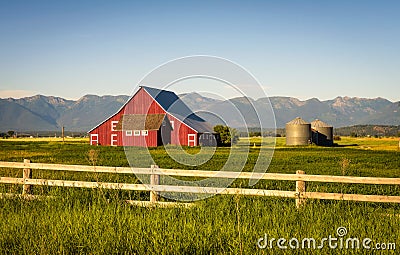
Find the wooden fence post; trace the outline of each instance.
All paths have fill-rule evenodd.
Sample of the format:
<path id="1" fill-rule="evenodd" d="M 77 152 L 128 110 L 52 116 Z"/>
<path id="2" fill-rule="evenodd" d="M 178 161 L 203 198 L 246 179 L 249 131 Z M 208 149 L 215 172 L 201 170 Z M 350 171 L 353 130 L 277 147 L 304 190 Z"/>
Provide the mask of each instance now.
<path id="1" fill-rule="evenodd" d="M 297 194 L 296 203 L 296 208 L 299 208 L 304 204 L 305 200 L 306 199 L 302 198 L 303 195 L 306 191 L 306 185 L 305 181 L 301 181 L 300 180 L 296 181 L 296 196 Z M 305 174 L 305 172 L 301 170 L 297 170 L 296 173 L 297 174 Z"/>
<path id="2" fill-rule="evenodd" d="M 160 183 L 160 175 L 156 174 L 151 174 L 150 177 L 150 185 L 159 185 Z M 159 200 L 159 196 L 158 192 L 154 191 L 151 191 L 150 194 L 150 202 L 157 202 Z M 159 168 L 157 165 L 151 165 L 152 173 L 154 169 Z"/>
<path id="3" fill-rule="evenodd" d="M 24 183 L 25 183 L 25 180 L 28 179 L 32 178 L 32 170 L 29 168 L 24 168 L 23 171 L 23 175 Z M 24 184 L 22 194 L 24 195 L 26 194 L 30 194 L 31 192 L 31 185 L 25 184 Z M 24 159 L 24 164 L 30 164 L 30 160 L 28 159 Z"/>

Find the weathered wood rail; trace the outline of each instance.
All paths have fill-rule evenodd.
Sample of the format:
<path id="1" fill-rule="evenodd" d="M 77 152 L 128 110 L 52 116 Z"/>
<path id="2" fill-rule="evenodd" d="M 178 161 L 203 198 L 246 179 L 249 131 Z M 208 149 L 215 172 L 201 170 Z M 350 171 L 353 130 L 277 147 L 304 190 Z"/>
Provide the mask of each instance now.
<path id="1" fill-rule="evenodd" d="M 368 202 L 379 202 L 400 203 L 400 196 L 373 195 L 311 192 L 306 192 L 306 182 L 313 182 L 338 183 L 363 184 L 394 185 L 400 185 L 400 178 L 363 177 L 343 176 L 313 175 L 307 175 L 302 171 L 298 171 L 294 174 L 264 173 L 238 172 L 193 170 L 162 169 L 154 165 L 149 168 L 116 167 L 98 166 L 49 164 L 37 163 L 31 163 L 28 159 L 23 162 L 4 162 L 0 161 L 0 168 L 10 168 L 23 169 L 23 178 L 5 177 L 0 177 L 0 183 L 7 184 L 16 184 L 23 185 L 23 194 L 29 195 L 31 192 L 31 185 L 37 185 L 67 187 L 94 188 L 115 189 L 137 191 L 150 191 L 150 203 L 159 203 L 159 192 L 166 192 L 191 193 L 216 194 L 223 194 L 253 196 L 270 196 L 292 198 L 296 199 L 296 206 L 300 207 L 306 199 L 346 200 Z M 196 177 L 203 177 L 243 179 L 277 180 L 292 181 L 296 181 L 296 190 L 294 191 L 235 188 L 202 187 L 184 186 L 159 185 L 161 175 Z M 62 171 L 69 171 L 99 173 L 132 174 L 150 175 L 150 184 L 109 183 L 107 182 L 95 182 L 64 180 L 32 179 L 32 171 L 39 169 L 43 170 Z M 136 201 L 142 203 L 145 201 Z"/>

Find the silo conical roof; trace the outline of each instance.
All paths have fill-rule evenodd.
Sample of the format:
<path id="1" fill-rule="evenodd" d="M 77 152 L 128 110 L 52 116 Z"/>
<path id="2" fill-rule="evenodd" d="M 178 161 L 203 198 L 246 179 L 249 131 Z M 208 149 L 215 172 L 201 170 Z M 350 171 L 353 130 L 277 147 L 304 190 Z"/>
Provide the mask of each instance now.
<path id="1" fill-rule="evenodd" d="M 296 118 L 286 124 L 289 125 L 300 125 L 311 124 L 307 122 L 306 121 L 299 117 Z"/>
<path id="2" fill-rule="evenodd" d="M 314 128 L 319 127 L 332 127 L 332 126 L 318 119 L 315 120 L 311 122 L 311 126 Z"/>

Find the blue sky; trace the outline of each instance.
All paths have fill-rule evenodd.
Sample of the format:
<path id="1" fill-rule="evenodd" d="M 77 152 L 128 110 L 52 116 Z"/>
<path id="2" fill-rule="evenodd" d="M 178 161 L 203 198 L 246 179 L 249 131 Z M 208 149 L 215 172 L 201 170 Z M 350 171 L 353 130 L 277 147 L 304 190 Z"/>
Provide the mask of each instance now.
<path id="1" fill-rule="evenodd" d="M 268 96 L 290 96 L 306 99 L 316 97 L 323 100 L 338 96 L 383 97 L 393 101 L 400 101 L 400 1 L 192 1 L 139 1 L 0 1 L 0 97 L 17 97 L 37 94 L 52 95 L 75 99 L 87 94 L 131 94 L 139 81 L 152 69 L 170 60 L 190 55 L 212 55 L 232 60 L 248 70 L 259 80 Z"/>

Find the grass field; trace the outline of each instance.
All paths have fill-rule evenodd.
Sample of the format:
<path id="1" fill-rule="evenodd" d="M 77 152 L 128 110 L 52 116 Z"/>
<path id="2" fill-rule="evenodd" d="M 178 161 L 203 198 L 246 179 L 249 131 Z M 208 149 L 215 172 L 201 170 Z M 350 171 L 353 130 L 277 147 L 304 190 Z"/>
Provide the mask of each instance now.
<path id="1" fill-rule="evenodd" d="M 112 253 L 143 254 L 362 254 L 380 253 L 395 254 L 400 248 L 400 205 L 356 202 L 309 200 L 304 208 L 297 210 L 292 199 L 262 198 L 235 196 L 216 196 L 196 203 L 194 208 L 145 208 L 129 206 L 123 202 L 127 199 L 148 200 L 148 192 L 130 192 L 69 188 L 34 187 L 34 194 L 51 195 L 56 198 L 37 201 L 27 201 L 19 199 L 0 199 L 0 252 L 8 254 L 108 254 Z M 284 147 L 284 138 L 279 138 L 268 172 L 293 173 L 297 170 L 304 170 L 307 174 L 400 177 L 400 153 L 397 149 L 398 139 L 378 138 L 344 138 L 338 142 L 341 147 L 319 147 L 315 146 L 293 147 Z M 89 146 L 86 139 L 68 139 L 64 144 L 58 140 L 34 139 L 9 139 L 0 141 L 0 160 L 21 162 L 28 157 L 32 162 L 92 165 L 88 151 L 95 149 L 97 156 L 96 165 L 129 166 L 122 148 Z M 346 227 L 349 233 L 344 237 L 369 238 L 375 243 L 396 243 L 398 249 L 379 252 L 365 249 L 330 249 L 327 244 L 321 249 L 278 249 L 275 241 L 274 248 L 259 249 L 256 242 L 266 234 L 269 239 L 314 238 L 317 242 L 330 236 L 337 237 L 336 230 L 340 227 Z M 316 191 L 395 195 L 400 196 L 400 187 L 392 186 L 309 183 L 306 190 Z M 201 169 L 215 170 L 225 163 L 230 148 L 219 148 L 211 161 L 197 167 L 188 167 L 174 162 L 161 147 L 149 150 L 158 165 L 163 168 Z M 33 178 L 47 178 L 98 181 L 138 182 L 134 176 L 124 175 L 34 171 Z M 252 170 L 260 146 L 271 147 L 271 139 L 250 138 L 251 148 L 245 171 Z M 295 182 L 275 181 L 262 181 L 256 184 L 255 188 L 295 190 Z M 20 193 L 22 188 L 14 185 L 1 185 L 0 193 Z M 11 169 L 0 169 L 1 176 L 21 177 L 22 172 Z M 248 187 L 247 180 L 233 182 L 232 187 Z M 198 148 L 185 148 L 190 153 L 195 153 Z M 247 141 L 243 139 L 237 146 L 243 146 Z M 342 168 L 343 162 L 349 162 L 349 166 Z"/>

